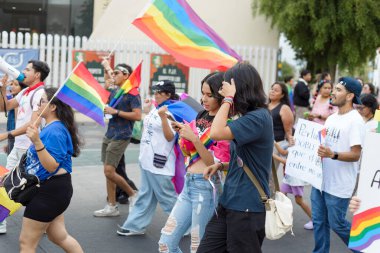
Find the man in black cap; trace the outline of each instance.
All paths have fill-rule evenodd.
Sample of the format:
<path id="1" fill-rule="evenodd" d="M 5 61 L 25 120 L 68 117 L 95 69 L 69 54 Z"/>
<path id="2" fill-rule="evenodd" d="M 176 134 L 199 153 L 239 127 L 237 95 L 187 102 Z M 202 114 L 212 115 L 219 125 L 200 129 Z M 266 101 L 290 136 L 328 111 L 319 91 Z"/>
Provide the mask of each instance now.
<path id="1" fill-rule="evenodd" d="M 354 190 L 359 166 L 358 161 L 360 158 L 365 130 L 364 122 L 357 110 L 354 110 L 353 103 L 357 104 L 361 104 L 360 95 L 362 87 L 356 79 L 349 77 L 342 77 L 336 85 L 332 93 L 332 104 L 338 107 L 339 111 L 326 118 L 325 127 L 327 130 L 326 143 L 318 148 L 318 154 L 322 159 L 323 178 L 322 189 L 319 190 L 313 187 L 311 195 L 312 211 L 312 219 L 314 227 L 314 233 L 315 245 L 313 253 L 320 253 L 329 252 L 330 244 L 330 227 L 348 246 L 351 224 L 345 218 L 350 198 Z"/>

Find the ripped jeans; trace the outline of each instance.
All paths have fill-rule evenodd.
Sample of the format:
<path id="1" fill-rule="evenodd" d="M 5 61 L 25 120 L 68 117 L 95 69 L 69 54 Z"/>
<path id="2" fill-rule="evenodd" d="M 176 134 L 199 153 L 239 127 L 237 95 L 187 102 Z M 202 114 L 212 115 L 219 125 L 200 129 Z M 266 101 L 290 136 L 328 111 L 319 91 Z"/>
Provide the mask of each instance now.
<path id="1" fill-rule="evenodd" d="M 164 227 L 161 231 L 161 237 L 159 241 L 159 252 L 176 253 L 182 253 L 181 249 L 179 247 L 179 243 L 181 239 L 187 231 L 190 226 L 191 228 L 191 239 L 190 252 L 195 253 L 204 234 L 206 226 L 215 211 L 217 205 L 220 188 L 219 180 L 213 180 L 216 190 L 214 191 L 209 181 L 205 180 L 202 174 L 188 174 L 186 176 L 185 184 L 182 192 L 179 196 L 175 205 Z"/>

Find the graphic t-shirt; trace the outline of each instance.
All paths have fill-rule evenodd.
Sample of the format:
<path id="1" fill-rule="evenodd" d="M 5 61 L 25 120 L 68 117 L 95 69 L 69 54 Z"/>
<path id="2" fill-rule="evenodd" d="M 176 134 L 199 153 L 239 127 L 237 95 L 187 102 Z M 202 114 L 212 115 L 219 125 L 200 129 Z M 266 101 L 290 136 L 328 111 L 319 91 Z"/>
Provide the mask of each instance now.
<path id="1" fill-rule="evenodd" d="M 33 112 L 38 111 L 38 105 L 44 92 L 44 89 L 33 90 L 26 95 L 23 94 L 28 87 L 19 92 L 15 98 L 19 105 L 17 109 L 16 129 L 23 126 L 31 120 Z M 27 149 L 31 144 L 30 139 L 24 134 L 15 137 L 14 147 L 23 149 Z M 33 97 L 33 101 L 29 101 L 32 99 Z M 31 105 L 32 103 L 32 109 Z"/>
<path id="2" fill-rule="evenodd" d="M 162 128 L 162 122 L 157 109 L 153 109 L 144 119 L 143 124 L 143 130 L 140 145 L 139 161 L 141 168 L 155 174 L 165 175 L 170 176 L 174 176 L 175 170 L 175 156 L 174 147 L 175 137 L 172 141 L 168 142 L 165 137 Z M 154 153 L 168 157 L 167 160 L 163 168 L 157 168 L 153 163 Z M 176 132 L 172 129 L 173 135 Z M 169 120 L 167 119 L 170 124 Z"/>
<path id="3" fill-rule="evenodd" d="M 71 157 L 73 153 L 73 146 L 71 137 L 69 132 L 62 122 L 58 121 L 54 121 L 43 128 L 40 134 L 40 138 L 46 149 L 49 153 L 56 161 L 59 165 L 55 171 L 51 173 L 46 170 L 42 165 L 39 159 L 34 145 L 30 146 L 30 147 L 27 151 L 26 167 L 26 171 L 30 174 L 36 175 L 41 181 L 45 180 L 49 177 L 53 175 L 57 172 L 59 168 L 65 169 L 68 173 L 72 173 L 72 162 Z"/>
<path id="4" fill-rule="evenodd" d="M 326 142 L 326 146 L 330 147 L 331 150 L 337 152 L 349 152 L 352 146 L 358 145 L 362 146 L 364 138 L 365 130 L 364 122 L 361 116 L 356 110 L 353 110 L 340 116 L 337 112 L 328 117 L 325 123 L 325 126 L 327 130 Z M 323 162 L 323 177 L 322 190 L 332 195 L 342 198 L 350 198 L 354 190 L 359 164 L 358 162 L 346 162 L 323 157 L 322 164 Z"/>

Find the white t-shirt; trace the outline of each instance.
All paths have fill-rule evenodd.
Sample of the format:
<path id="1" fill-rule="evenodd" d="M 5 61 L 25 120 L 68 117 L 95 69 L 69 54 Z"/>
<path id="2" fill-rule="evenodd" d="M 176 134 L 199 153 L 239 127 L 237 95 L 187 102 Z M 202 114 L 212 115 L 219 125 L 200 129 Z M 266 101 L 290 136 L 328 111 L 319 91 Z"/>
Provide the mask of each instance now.
<path id="1" fill-rule="evenodd" d="M 370 132 L 377 129 L 378 123 L 373 117 L 372 119 L 368 121 L 365 123 L 365 127 L 367 132 Z"/>
<path id="2" fill-rule="evenodd" d="M 154 109 L 144 118 L 143 131 L 140 144 L 140 148 L 139 161 L 142 169 L 149 171 L 152 173 L 157 174 L 170 176 L 174 176 L 175 170 L 175 162 L 176 158 L 174 149 L 174 145 L 175 137 L 172 141 L 168 142 L 165 137 L 162 128 L 162 122 L 157 109 Z M 153 163 L 154 153 L 165 156 L 168 158 L 163 168 L 157 168 Z M 176 132 L 172 129 L 173 133 Z"/>
<path id="3" fill-rule="evenodd" d="M 19 105 L 17 111 L 15 129 L 21 127 L 27 123 L 31 121 L 33 111 L 38 111 L 38 105 L 44 92 L 44 88 L 33 90 L 27 95 L 23 95 L 26 88 L 19 92 L 15 98 Z M 28 149 L 31 144 L 30 139 L 24 134 L 15 137 L 14 147 L 24 149 Z M 33 95 L 33 99 L 32 104 L 33 110 L 30 106 L 30 101 Z"/>
<path id="4" fill-rule="evenodd" d="M 363 119 L 355 109 L 345 114 L 339 115 L 337 112 L 328 117 L 325 123 L 325 126 L 327 130 L 326 142 L 326 146 L 330 147 L 331 150 L 337 152 L 349 152 L 351 147 L 357 145 L 362 146 L 364 140 L 365 128 Z M 323 157 L 323 177 L 322 190 L 332 195 L 342 198 L 350 198 L 354 190 L 359 164 L 358 162 L 346 162 Z"/>

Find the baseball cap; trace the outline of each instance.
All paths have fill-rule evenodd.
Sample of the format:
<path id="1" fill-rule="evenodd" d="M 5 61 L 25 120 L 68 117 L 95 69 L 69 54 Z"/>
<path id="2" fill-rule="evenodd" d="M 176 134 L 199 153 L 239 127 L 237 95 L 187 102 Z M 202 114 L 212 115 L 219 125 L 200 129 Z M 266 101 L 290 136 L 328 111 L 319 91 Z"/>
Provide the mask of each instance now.
<path id="1" fill-rule="evenodd" d="M 353 103 L 356 104 L 362 104 L 360 99 L 360 95 L 362 90 L 362 87 L 359 82 L 355 78 L 349 77 L 341 77 L 340 79 L 339 77 L 338 84 L 344 85 L 347 90 L 348 91 L 354 94 L 355 96 L 353 100 Z"/>
<path id="2" fill-rule="evenodd" d="M 173 82 L 169 80 L 164 80 L 156 83 L 156 85 L 152 86 L 152 90 L 155 91 L 161 91 L 173 94 L 175 94 L 175 86 Z"/>

